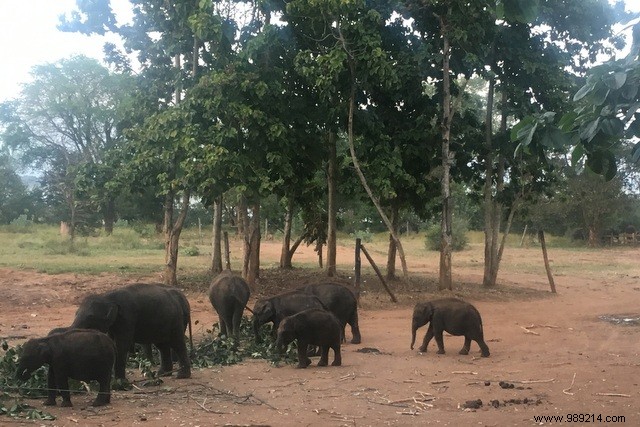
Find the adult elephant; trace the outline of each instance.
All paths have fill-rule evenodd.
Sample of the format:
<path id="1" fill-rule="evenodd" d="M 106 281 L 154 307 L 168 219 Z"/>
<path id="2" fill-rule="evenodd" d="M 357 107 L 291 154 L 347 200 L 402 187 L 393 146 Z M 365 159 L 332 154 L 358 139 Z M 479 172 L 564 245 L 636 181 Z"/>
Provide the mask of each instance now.
<path id="1" fill-rule="evenodd" d="M 324 283 L 311 284 L 298 288 L 300 291 L 314 295 L 319 298 L 323 305 L 337 317 L 342 326 L 342 338 L 345 339 L 345 329 L 347 324 L 351 326 L 352 338 L 351 343 L 356 344 L 361 344 L 361 336 L 358 323 L 357 301 L 352 291 L 341 284 L 333 282 L 322 282 Z"/>
<path id="2" fill-rule="evenodd" d="M 127 355 L 134 343 L 149 344 L 154 343 L 159 350 L 161 357 L 161 367 L 158 375 L 170 375 L 173 367 L 171 350 L 175 351 L 180 366 L 176 378 L 191 378 L 190 363 L 184 339 L 185 319 L 183 306 L 176 296 L 177 289 L 155 284 L 134 284 L 101 294 L 87 296 L 80 305 L 71 328 L 80 328 L 95 329 L 109 334 L 116 343 L 115 378 L 124 379 Z"/>
<path id="3" fill-rule="evenodd" d="M 262 298 L 257 300 L 253 309 L 253 327 L 257 343 L 261 341 L 259 330 L 261 326 L 272 321 L 273 325 L 272 331 L 274 338 L 280 323 L 284 318 L 305 310 L 314 308 L 327 310 L 319 298 L 314 295 L 295 290 L 279 294 L 269 298 Z"/>
<path id="4" fill-rule="evenodd" d="M 250 296 L 250 288 L 246 281 L 240 277 L 228 272 L 223 272 L 217 276 L 212 282 L 209 289 L 209 299 L 213 307 L 218 314 L 219 318 L 220 334 L 229 337 L 233 336 L 237 340 L 240 334 L 240 328 L 243 312 Z"/>

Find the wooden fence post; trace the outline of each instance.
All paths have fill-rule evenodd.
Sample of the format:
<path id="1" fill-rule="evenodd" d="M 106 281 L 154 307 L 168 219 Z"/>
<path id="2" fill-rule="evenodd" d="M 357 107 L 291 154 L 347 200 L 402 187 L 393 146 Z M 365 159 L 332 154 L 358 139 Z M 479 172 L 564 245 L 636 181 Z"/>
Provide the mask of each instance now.
<path id="1" fill-rule="evenodd" d="M 556 289 L 553 276 L 550 267 L 547 252 L 545 240 L 544 236 L 544 232 L 541 228 L 538 232 L 538 237 L 542 248 L 544 263 L 552 293 L 556 293 Z"/>
<path id="2" fill-rule="evenodd" d="M 360 290 L 361 272 L 361 259 L 360 255 L 361 243 L 361 239 L 357 237 L 355 245 L 355 287 L 356 299 L 359 303 Z"/>

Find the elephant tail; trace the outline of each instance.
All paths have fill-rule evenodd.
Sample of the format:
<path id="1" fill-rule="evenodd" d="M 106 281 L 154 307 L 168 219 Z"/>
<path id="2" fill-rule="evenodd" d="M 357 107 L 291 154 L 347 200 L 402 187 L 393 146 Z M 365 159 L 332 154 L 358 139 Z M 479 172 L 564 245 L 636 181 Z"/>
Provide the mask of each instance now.
<path id="1" fill-rule="evenodd" d="M 188 325 L 189 337 L 190 349 L 190 353 L 193 357 L 194 353 L 194 348 L 192 334 L 192 323 L 190 318 L 189 317 Z"/>

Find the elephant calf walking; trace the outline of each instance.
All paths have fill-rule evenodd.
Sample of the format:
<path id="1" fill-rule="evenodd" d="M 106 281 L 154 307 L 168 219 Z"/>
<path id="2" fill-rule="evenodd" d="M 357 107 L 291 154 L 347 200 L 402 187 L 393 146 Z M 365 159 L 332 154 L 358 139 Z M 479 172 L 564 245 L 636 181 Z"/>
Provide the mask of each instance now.
<path id="1" fill-rule="evenodd" d="M 98 394 L 92 406 L 101 406 L 110 403 L 110 384 L 116 351 L 114 342 L 105 334 L 94 330 L 76 329 L 70 329 L 66 331 L 55 332 L 43 338 L 31 339 L 23 345 L 15 377 L 25 382 L 30 377 L 31 373 L 45 364 L 49 365 L 48 378 L 48 397 L 44 405 L 56 406 L 56 396 L 59 391 L 62 396 L 62 407 L 72 407 L 68 382 L 69 378 L 87 382 L 95 379 L 100 385 Z"/>
<path id="2" fill-rule="evenodd" d="M 430 340 L 435 336 L 438 347 L 438 354 L 444 354 L 443 330 L 455 336 L 465 336 L 465 342 L 459 353 L 464 355 L 468 354 L 472 339 L 478 343 L 483 357 L 487 357 L 491 354 L 484 340 L 482 320 L 479 312 L 474 306 L 462 300 L 455 298 L 445 298 L 416 304 L 413 312 L 411 349 L 413 349 L 416 337 L 416 331 L 420 327 L 430 323 L 419 351 L 425 353 Z"/>
<path id="3" fill-rule="evenodd" d="M 233 336 L 237 340 L 240 334 L 240 328 L 243 312 L 250 296 L 250 289 L 245 280 L 228 272 L 224 272 L 215 277 L 209 289 L 209 298 L 212 305 L 219 317 L 220 334 L 229 337 Z"/>
<path id="4" fill-rule="evenodd" d="M 341 366 L 341 356 L 340 347 L 342 335 L 342 327 L 338 319 L 330 312 L 323 309 L 309 309 L 284 318 L 279 325 L 277 333 L 276 348 L 281 349 L 295 339 L 297 340 L 298 358 L 298 363 L 297 368 L 306 368 L 311 362 L 307 354 L 307 349 L 309 345 L 319 346 L 321 350 L 321 356 L 317 366 L 327 366 L 328 360 L 329 349 L 333 349 L 334 353 L 334 359 L 332 366 Z"/>

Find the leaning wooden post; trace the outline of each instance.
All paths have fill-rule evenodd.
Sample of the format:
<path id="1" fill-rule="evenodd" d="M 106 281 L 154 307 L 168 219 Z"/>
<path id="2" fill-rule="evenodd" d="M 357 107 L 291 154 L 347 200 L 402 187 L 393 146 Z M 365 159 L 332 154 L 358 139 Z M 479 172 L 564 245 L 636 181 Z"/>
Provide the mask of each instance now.
<path id="1" fill-rule="evenodd" d="M 540 229 L 538 232 L 538 237 L 542 248 L 543 256 L 545 267 L 552 293 L 556 293 L 556 289 L 553 276 L 550 267 L 547 252 L 545 240 L 544 235 L 544 231 Z"/>
<path id="2" fill-rule="evenodd" d="M 383 286 L 391 298 L 392 302 L 397 303 L 397 299 L 388 286 L 384 278 L 379 269 L 368 252 L 363 245 L 360 244 L 360 248 L 373 268 L 380 280 Z"/>
<path id="3" fill-rule="evenodd" d="M 227 270 L 231 270 L 230 257 L 230 252 L 229 243 L 228 232 L 224 230 L 223 237 L 224 245 L 224 249 L 225 265 Z"/>
<path id="4" fill-rule="evenodd" d="M 361 239 L 357 237 L 355 245 L 355 264 L 354 268 L 355 272 L 355 289 L 356 299 L 359 303 L 360 290 L 361 274 L 361 259 L 360 255 L 361 247 Z"/>

